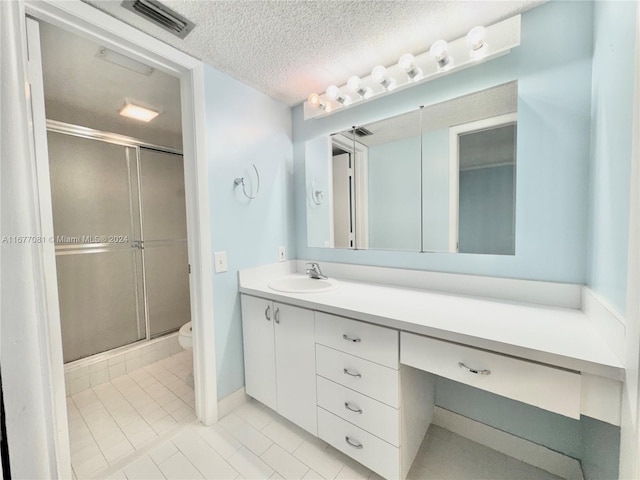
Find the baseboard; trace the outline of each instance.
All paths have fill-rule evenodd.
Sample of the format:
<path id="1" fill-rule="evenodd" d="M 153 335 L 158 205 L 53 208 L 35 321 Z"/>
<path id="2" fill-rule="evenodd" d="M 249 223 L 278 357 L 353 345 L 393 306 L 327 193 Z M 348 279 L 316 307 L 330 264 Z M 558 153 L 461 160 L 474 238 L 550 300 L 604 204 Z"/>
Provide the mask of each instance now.
<path id="1" fill-rule="evenodd" d="M 247 401 L 248 397 L 245 392 L 245 388 L 243 387 L 224 398 L 218 402 L 218 419 L 222 418 L 230 413 L 238 407 Z"/>
<path id="2" fill-rule="evenodd" d="M 432 423 L 445 429 L 495 450 L 568 480 L 584 480 L 580 464 L 577 460 L 561 454 L 542 446 L 494 428 L 471 419 L 436 406 Z"/>

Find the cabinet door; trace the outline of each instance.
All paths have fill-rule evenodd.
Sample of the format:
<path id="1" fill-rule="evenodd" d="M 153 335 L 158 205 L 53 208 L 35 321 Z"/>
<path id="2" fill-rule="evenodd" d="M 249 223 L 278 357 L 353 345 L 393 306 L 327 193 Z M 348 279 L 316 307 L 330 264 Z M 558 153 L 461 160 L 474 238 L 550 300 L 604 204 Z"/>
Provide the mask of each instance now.
<path id="1" fill-rule="evenodd" d="M 277 409 L 276 387 L 276 372 L 274 340 L 274 308 L 270 301 L 242 294 L 241 298 L 245 373 L 245 385 L 247 394 L 269 407 L 275 410 Z"/>
<path id="2" fill-rule="evenodd" d="M 277 382 L 277 395 L 278 413 L 313 434 L 317 435 L 316 392 L 314 321 L 313 311 L 281 304 L 274 303 L 275 338 L 276 350 Z"/>

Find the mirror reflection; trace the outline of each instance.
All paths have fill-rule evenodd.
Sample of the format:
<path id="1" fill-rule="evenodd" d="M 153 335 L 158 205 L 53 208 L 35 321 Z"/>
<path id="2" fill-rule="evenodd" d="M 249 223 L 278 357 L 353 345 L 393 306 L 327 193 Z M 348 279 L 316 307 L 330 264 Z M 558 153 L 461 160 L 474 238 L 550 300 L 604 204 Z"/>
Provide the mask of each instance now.
<path id="1" fill-rule="evenodd" d="M 517 116 L 517 81 L 502 85 L 333 134 L 306 142 L 307 230 L 309 247 L 317 247 L 511 255 L 515 254 L 515 187 Z"/>

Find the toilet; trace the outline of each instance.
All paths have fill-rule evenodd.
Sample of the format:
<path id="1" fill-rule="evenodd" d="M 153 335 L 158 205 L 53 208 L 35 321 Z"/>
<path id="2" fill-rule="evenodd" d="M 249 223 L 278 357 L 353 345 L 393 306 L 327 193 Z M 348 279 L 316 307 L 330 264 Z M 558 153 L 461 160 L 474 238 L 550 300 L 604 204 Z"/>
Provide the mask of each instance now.
<path id="1" fill-rule="evenodd" d="M 192 322 L 188 322 L 181 327 L 179 331 L 179 338 L 178 338 L 180 346 L 185 350 L 192 350 Z"/>

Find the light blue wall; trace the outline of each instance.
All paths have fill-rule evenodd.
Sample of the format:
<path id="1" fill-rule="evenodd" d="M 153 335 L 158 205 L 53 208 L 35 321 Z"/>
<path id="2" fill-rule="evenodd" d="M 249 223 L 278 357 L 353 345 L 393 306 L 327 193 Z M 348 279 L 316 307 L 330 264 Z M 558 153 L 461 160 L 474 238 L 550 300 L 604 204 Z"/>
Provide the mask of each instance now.
<path id="1" fill-rule="evenodd" d="M 581 2 L 550 2 L 526 12 L 522 18 L 522 44 L 505 56 L 326 117 L 304 121 L 302 107 L 293 108 L 293 120 L 298 254 L 300 258 L 450 272 L 581 283 L 586 282 L 588 174 L 589 168 L 591 69 L 593 4 Z M 514 80 L 519 82 L 518 118 L 516 256 L 372 251 L 351 251 L 307 247 L 305 202 L 300 192 L 304 192 L 304 144 L 306 140 L 408 111 L 422 104 L 428 105 Z"/>
<path id="2" fill-rule="evenodd" d="M 607 2 L 595 2 L 594 33 L 592 119 L 591 142 L 592 165 L 591 170 L 590 208 L 591 212 L 589 229 L 590 243 L 588 282 L 591 288 L 621 313 L 626 312 L 627 251 L 628 251 L 630 175 L 632 131 L 633 89 L 635 60 L 634 54 L 636 2 L 627 1 Z"/>
<path id="3" fill-rule="evenodd" d="M 368 148 L 368 158 L 369 248 L 419 251 L 421 235 L 420 204 L 420 173 L 421 151 L 420 137 L 416 136 Z"/>
<path id="4" fill-rule="evenodd" d="M 309 219 L 307 223 L 307 237 L 310 245 L 321 247 L 331 245 L 333 241 L 332 226 L 333 217 L 331 196 L 332 176 L 332 143 L 330 137 L 322 136 L 307 142 L 305 149 L 305 170 L 306 174 L 305 197 Z M 314 196 L 312 191 L 322 191 L 321 197 Z"/>
<path id="5" fill-rule="evenodd" d="M 212 251 L 226 250 L 228 254 L 228 273 L 214 273 L 213 291 L 218 385 L 218 398 L 223 398 L 244 385 L 244 376 L 241 321 L 237 276 L 238 270 L 278 261 L 278 245 L 286 246 L 288 258 L 296 258 L 294 232 L 292 227 L 295 222 L 293 204 L 291 126 L 290 108 L 223 74 L 211 67 L 205 67 L 204 76 L 206 92 L 205 99 L 207 130 L 207 151 L 212 241 Z M 258 198 L 249 202 L 234 184 L 235 177 L 255 178 L 252 166 L 255 162 L 260 174 L 260 189 Z"/>

